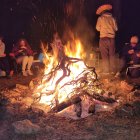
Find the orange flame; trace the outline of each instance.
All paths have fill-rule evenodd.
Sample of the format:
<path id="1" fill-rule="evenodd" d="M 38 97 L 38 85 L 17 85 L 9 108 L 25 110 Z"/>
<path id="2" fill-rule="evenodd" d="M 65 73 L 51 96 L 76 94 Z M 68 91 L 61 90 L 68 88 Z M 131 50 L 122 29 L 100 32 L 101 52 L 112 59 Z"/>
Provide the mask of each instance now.
<path id="1" fill-rule="evenodd" d="M 64 101 L 73 94 L 72 92 L 76 85 L 72 84 L 65 86 L 64 85 L 69 82 L 76 79 L 80 74 L 86 67 L 83 61 L 79 61 L 76 63 L 70 65 L 69 67 L 70 71 L 70 75 L 69 76 L 65 76 L 59 83 L 57 86 L 57 89 L 56 86 L 57 80 L 61 78 L 62 77 L 64 72 L 60 69 L 56 71 L 49 77 L 49 74 L 53 72 L 56 65 L 56 61 L 58 64 L 58 54 L 60 53 L 57 47 L 54 46 L 52 47 L 53 51 L 53 56 L 49 57 L 47 53 L 45 53 L 46 58 L 49 63 L 47 65 L 44 73 L 48 76 L 46 77 L 45 75 L 42 81 L 42 84 L 39 85 L 35 91 L 35 95 L 41 96 L 40 100 L 39 102 L 47 105 L 53 107 L 52 103 L 56 104 L 55 103 L 55 96 L 57 96 L 60 103 Z M 74 58 L 83 59 L 83 58 L 85 55 L 85 53 L 82 45 L 79 39 L 77 39 L 72 42 L 68 42 L 67 45 L 64 46 L 64 52 L 66 56 L 70 58 Z M 47 95 L 46 94 L 47 90 L 48 91 L 52 91 L 54 93 Z M 49 81 L 46 81 L 46 79 L 49 79 Z M 50 77 L 53 75 L 53 78 Z"/>

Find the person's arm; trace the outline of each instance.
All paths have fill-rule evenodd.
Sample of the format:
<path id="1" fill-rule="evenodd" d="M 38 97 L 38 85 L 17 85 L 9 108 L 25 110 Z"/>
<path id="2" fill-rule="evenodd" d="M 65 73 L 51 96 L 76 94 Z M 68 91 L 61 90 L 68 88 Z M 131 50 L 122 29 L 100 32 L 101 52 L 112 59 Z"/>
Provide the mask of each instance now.
<path id="1" fill-rule="evenodd" d="M 27 48 L 26 50 L 28 55 L 32 56 L 33 54 L 33 50 L 31 48 Z"/>
<path id="2" fill-rule="evenodd" d="M 96 28 L 97 31 L 100 31 L 101 29 L 101 18 L 99 17 L 97 21 Z"/>
<path id="3" fill-rule="evenodd" d="M 2 43 L 0 49 L 0 57 L 4 57 L 5 56 L 5 52 L 4 54 L 5 50 L 5 45 L 6 44 Z"/>
<path id="4" fill-rule="evenodd" d="M 17 47 L 13 47 L 12 52 L 11 51 L 10 56 L 14 57 L 18 55 L 20 52 L 20 51 Z"/>

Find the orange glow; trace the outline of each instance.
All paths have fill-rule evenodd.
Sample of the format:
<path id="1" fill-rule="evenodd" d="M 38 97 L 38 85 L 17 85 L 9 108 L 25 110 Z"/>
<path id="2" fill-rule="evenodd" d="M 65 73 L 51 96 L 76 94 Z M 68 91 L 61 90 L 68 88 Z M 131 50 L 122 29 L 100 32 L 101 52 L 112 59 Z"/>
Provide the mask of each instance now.
<path id="1" fill-rule="evenodd" d="M 79 85 L 73 84 L 75 83 L 67 84 L 74 80 L 76 80 L 81 77 L 82 77 L 81 73 L 83 72 L 86 67 L 83 61 L 81 61 L 81 60 L 74 63 L 69 64 L 68 68 L 65 72 L 66 72 L 66 77 L 65 75 L 62 79 L 63 74 L 64 76 L 64 72 L 63 68 L 57 70 L 55 69 L 59 62 L 58 57 L 59 53 L 61 53 L 59 49 L 55 46 L 52 47 L 53 54 L 54 55 L 50 56 L 46 53 L 45 54 L 48 64 L 46 66 L 43 79 L 42 78 L 42 83 L 36 88 L 34 92 L 34 96 L 40 96 L 40 100 L 39 103 L 47 105 L 51 107 L 51 108 L 55 106 L 56 104 L 56 98 L 57 98 L 59 103 L 63 102 L 74 94 L 78 94 L 77 93 L 73 93 L 74 89 Z M 65 56 L 66 57 L 70 58 L 74 58 L 83 59 L 83 58 L 86 54 L 85 53 L 82 45 L 79 39 L 77 39 L 72 42 L 68 42 L 67 45 L 64 46 L 63 49 Z M 68 63 L 66 59 L 65 63 L 65 67 Z M 70 73 L 68 73 L 68 69 L 70 70 Z"/>

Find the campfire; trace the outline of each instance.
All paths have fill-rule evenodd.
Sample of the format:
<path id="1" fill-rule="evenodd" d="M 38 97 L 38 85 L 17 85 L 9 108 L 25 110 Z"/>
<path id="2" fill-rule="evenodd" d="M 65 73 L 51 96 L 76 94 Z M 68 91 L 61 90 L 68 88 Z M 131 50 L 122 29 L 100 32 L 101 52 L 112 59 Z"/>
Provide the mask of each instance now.
<path id="1" fill-rule="evenodd" d="M 1 93 L 2 95 L 1 100 L 8 100 L 9 106 L 18 106 L 17 112 L 25 110 L 25 113 L 29 111 L 42 112 L 46 114 L 53 114 L 63 116 L 69 118 L 75 119 L 84 118 L 92 114 L 96 114 L 98 112 L 105 111 L 114 112 L 119 106 L 123 106 L 123 104 L 135 101 L 135 94 L 139 91 L 133 90 L 134 88 L 133 86 L 124 81 L 119 80 L 111 78 L 99 78 L 96 71 L 96 67 L 92 67 L 88 65 L 87 58 L 91 59 L 87 56 L 89 56 L 84 49 L 84 47 L 79 39 L 75 39 L 73 42 L 69 42 L 64 46 L 56 47 L 54 44 L 52 47 L 52 53 L 46 51 L 44 46 L 42 42 L 42 45 L 44 50 L 45 60 L 46 66 L 43 74 L 39 75 L 35 78 L 31 80 L 29 86 L 21 85 L 17 83 L 15 88 L 9 90 L 5 90 Z"/>
<path id="2" fill-rule="evenodd" d="M 75 39 L 74 42 L 68 42 L 65 46 L 61 47 L 52 46 L 53 53 L 44 50 L 46 67 L 43 74 L 36 76 L 36 78 L 32 79 L 28 87 L 17 83 L 13 88 L 4 90 L 0 92 L 1 119 L 12 120 L 12 126 L 16 134 L 33 134 L 42 131 L 46 133 L 46 129 L 51 136 L 50 131 L 54 131 L 55 134 L 58 127 L 55 131 L 56 124 L 61 127 L 60 123 L 64 125 L 64 130 L 66 129 L 64 120 L 76 120 L 87 117 L 90 115 L 99 116 L 92 119 L 83 119 L 87 121 L 95 120 L 93 122 L 97 121 L 98 117 L 100 119 L 107 115 L 119 117 L 124 117 L 126 120 L 126 117 L 139 116 L 140 112 L 139 101 L 140 90 L 135 88 L 133 85 L 129 84 L 125 81 L 114 79 L 110 77 L 106 78 L 99 78 L 97 73 L 95 67 L 90 67 L 85 58 L 89 56 L 84 49 L 84 47 L 79 39 Z M 83 125 L 83 120 L 78 122 L 78 129 L 79 127 L 79 122 Z M 49 127 L 51 123 L 53 127 Z M 69 126 L 68 128 L 67 128 L 69 133 Z M 72 129 L 72 135 L 73 133 L 73 127 Z M 89 124 L 94 124 L 90 122 Z M 50 124 L 50 120 L 52 121 Z M 104 120 L 103 123 L 104 126 Z"/>
<path id="3" fill-rule="evenodd" d="M 114 103 L 115 101 L 114 99 L 103 96 L 104 91 L 102 88 L 102 84 L 99 82 L 97 74 L 95 68 L 93 67 L 88 66 L 84 60 L 84 58 L 88 56 L 80 40 L 79 39 L 75 39 L 73 43 L 69 42 L 63 47 L 58 48 L 55 46 L 52 47 L 53 52 L 51 57 L 49 53 L 45 52 L 46 60 L 47 63 L 43 77 L 39 84 L 34 88 L 34 92 L 33 96 L 35 100 L 35 103 L 46 106 L 45 111 L 48 112 L 58 112 L 73 104 L 77 107 L 77 106 L 81 108 L 81 101 L 86 100 L 87 100 L 88 97 L 88 102 L 90 102 L 90 106 L 89 109 L 94 107 L 94 103 L 95 99 L 104 102 L 110 103 Z"/>

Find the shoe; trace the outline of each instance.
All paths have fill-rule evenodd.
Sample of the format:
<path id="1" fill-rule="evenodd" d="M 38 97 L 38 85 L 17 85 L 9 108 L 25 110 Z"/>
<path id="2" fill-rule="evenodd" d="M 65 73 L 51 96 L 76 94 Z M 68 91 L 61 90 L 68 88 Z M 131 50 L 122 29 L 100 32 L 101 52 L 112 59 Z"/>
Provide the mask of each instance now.
<path id="1" fill-rule="evenodd" d="M 22 74 L 23 76 L 27 77 L 28 75 L 26 71 L 23 71 Z"/>
<path id="2" fill-rule="evenodd" d="M 27 72 L 29 76 L 30 74 L 32 77 L 33 73 L 30 71 L 32 70 L 28 70 Z"/>

